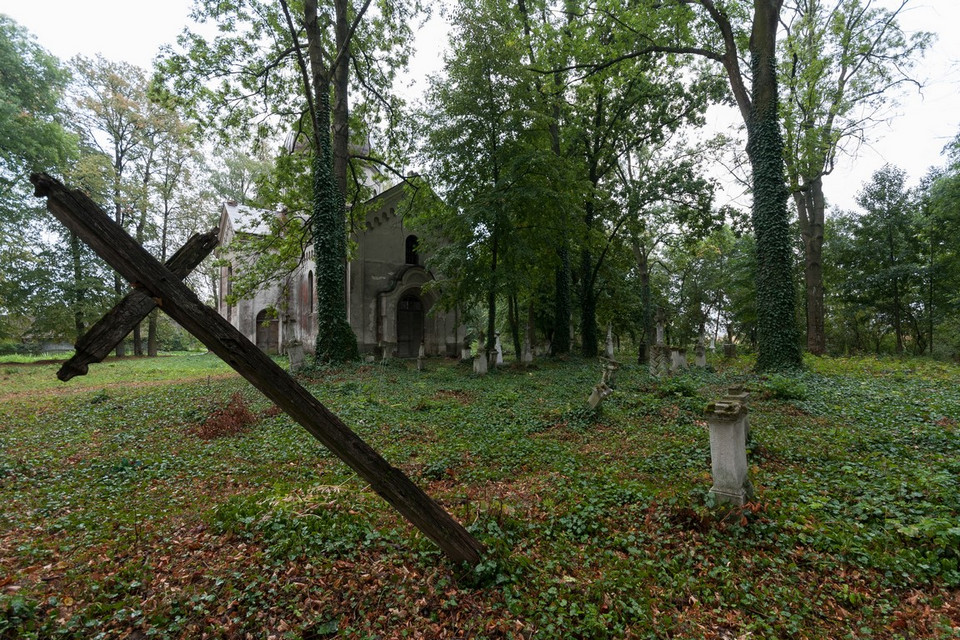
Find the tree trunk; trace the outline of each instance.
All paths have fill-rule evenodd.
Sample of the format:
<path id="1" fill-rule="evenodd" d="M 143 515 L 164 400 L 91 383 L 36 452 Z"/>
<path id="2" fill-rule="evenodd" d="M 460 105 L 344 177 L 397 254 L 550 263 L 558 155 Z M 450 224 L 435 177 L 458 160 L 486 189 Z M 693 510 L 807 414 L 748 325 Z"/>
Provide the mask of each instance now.
<path id="1" fill-rule="evenodd" d="M 597 345 L 598 339 L 598 332 L 596 320 L 596 298 L 594 290 L 592 254 L 589 247 L 590 233 L 594 220 L 594 203 L 589 199 L 585 205 L 584 221 L 586 230 L 583 247 L 581 251 L 581 266 L 580 289 L 582 353 L 583 357 L 594 357 L 598 355 Z M 591 171 L 592 184 L 597 185 L 593 180 L 595 172 Z"/>
<path id="2" fill-rule="evenodd" d="M 598 337 L 596 318 L 596 301 L 590 277 L 592 262 L 592 256 L 589 248 L 584 247 L 581 253 L 581 335 L 582 341 L 581 352 L 584 357 L 595 357 L 598 353 L 597 347 Z"/>
<path id="3" fill-rule="evenodd" d="M 895 350 L 898 355 L 903 353 L 904 349 L 902 321 L 902 314 L 900 285 L 898 276 L 894 276 L 892 284 L 893 286 L 893 296 L 892 313 L 896 344 Z M 891 269 L 895 268 L 897 263 L 893 230 L 889 225 L 887 230 L 888 240 L 888 262 Z"/>
<path id="4" fill-rule="evenodd" d="M 520 333 L 519 306 L 516 294 L 509 296 L 508 317 L 515 351 L 514 352 L 517 363 L 521 360 L 522 352 L 521 337 Z"/>
<path id="5" fill-rule="evenodd" d="M 563 243 L 558 251 L 560 263 L 556 271 L 554 318 L 554 326 L 553 337 L 551 341 L 551 352 L 553 356 L 569 354 L 570 350 L 570 327 L 571 305 L 570 297 L 571 269 L 568 244 L 565 237 Z"/>
<path id="6" fill-rule="evenodd" d="M 86 287 L 83 283 L 84 281 L 83 266 L 80 241 L 75 233 L 69 232 L 69 242 L 72 261 L 74 284 L 73 282 L 72 301 L 74 324 L 77 338 L 83 335 L 86 329 L 84 318 L 84 306 L 86 295 Z"/>
<path id="7" fill-rule="evenodd" d="M 631 246 L 640 277 L 643 331 L 643 344 L 646 348 L 643 351 L 646 358 L 637 364 L 647 364 L 647 360 L 651 351 L 650 347 L 655 343 L 655 332 L 653 315 L 651 307 L 651 297 L 648 254 L 643 246 L 635 239 L 631 239 Z"/>
<path id="8" fill-rule="evenodd" d="M 793 369 L 802 367 L 802 357 L 796 333 L 794 286 L 792 274 L 791 245 L 787 212 L 787 193 L 783 160 L 783 145 L 779 121 L 775 47 L 781 0 L 755 0 L 753 28 L 750 40 L 751 65 L 753 78 L 749 116 L 747 123 L 748 139 L 747 149 L 752 171 L 753 191 L 752 220 L 756 241 L 757 272 L 756 277 L 758 315 L 757 339 L 758 355 L 756 367 L 760 370 Z"/>
<path id="9" fill-rule="evenodd" d="M 150 314 L 148 322 L 148 337 L 147 341 L 148 349 L 147 355 L 150 357 L 157 357 L 158 353 L 158 337 L 157 333 L 158 329 L 158 313 L 155 311 Z"/>
<path id="10" fill-rule="evenodd" d="M 349 156 L 349 56 L 350 20 L 347 0 L 335 0 L 336 18 L 336 36 L 337 52 L 343 50 L 341 61 L 333 71 L 333 172 L 337 187 L 345 200 L 347 192 L 347 179 Z"/>
<path id="11" fill-rule="evenodd" d="M 490 280 L 488 284 L 487 301 L 488 308 L 486 352 L 491 352 L 494 350 L 496 338 L 496 274 L 498 258 L 498 240 L 496 227 L 491 237 L 491 267 Z"/>
<path id="12" fill-rule="evenodd" d="M 356 337 L 347 320 L 345 276 L 346 272 L 346 252 L 345 199 L 348 99 L 346 88 L 349 59 L 349 19 L 346 0 L 336 0 L 336 63 L 331 69 L 326 66 L 330 61 L 324 52 L 324 35 L 318 21 L 318 6 L 316 0 L 306 0 L 303 5 L 311 79 L 304 81 L 308 96 L 312 94 L 314 153 L 312 165 L 313 181 L 313 205 L 312 226 L 316 267 L 317 338 L 315 352 L 318 362 L 341 362 L 359 359 L 359 352 Z M 334 133 L 336 141 L 331 145 L 331 84 L 336 91 L 337 98 Z M 341 164 L 335 164 L 334 158 L 340 158 Z"/>
<path id="13" fill-rule="evenodd" d="M 333 173 L 332 152 L 329 136 L 321 133 L 329 130 L 330 120 L 329 85 L 321 83 L 316 90 L 317 118 L 321 134 L 317 136 L 319 146 L 312 162 L 314 195 L 313 210 L 313 230 L 316 266 L 317 336 L 315 353 L 318 360 L 324 362 L 342 362 L 359 359 L 359 354 L 356 337 L 346 318 L 345 276 L 346 236 L 344 195 L 337 185 Z"/>
<path id="14" fill-rule="evenodd" d="M 822 178 L 817 177 L 792 194 L 797 209 L 799 223 L 804 250 L 804 271 L 806 314 L 806 338 L 807 350 L 812 354 L 819 356 L 825 354 L 825 318 L 822 257 L 825 203 L 822 188 Z"/>

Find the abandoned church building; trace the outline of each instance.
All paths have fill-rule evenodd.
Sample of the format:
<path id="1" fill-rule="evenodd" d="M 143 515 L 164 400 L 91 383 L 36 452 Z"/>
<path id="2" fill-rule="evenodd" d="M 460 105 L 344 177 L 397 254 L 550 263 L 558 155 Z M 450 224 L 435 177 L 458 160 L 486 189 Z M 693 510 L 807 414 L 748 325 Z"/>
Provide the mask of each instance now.
<path id="1" fill-rule="evenodd" d="M 440 309 L 436 304 L 437 294 L 423 289 L 425 284 L 434 279 L 417 250 L 417 236 L 405 228 L 402 215 L 405 193 L 402 185 L 396 185 L 375 195 L 364 208 L 368 212 L 364 222 L 357 225 L 351 236 L 354 246 L 346 271 L 347 315 L 357 339 L 361 354 L 407 358 L 417 356 L 422 341 L 426 355 L 457 355 L 458 337 L 464 335 L 457 314 Z M 290 341 L 298 341 L 311 351 L 316 341 L 316 308 L 314 247 L 308 246 L 298 267 L 281 281 L 264 286 L 251 297 L 229 305 L 226 298 L 232 291 L 232 282 L 245 262 L 232 247 L 246 235 L 266 233 L 261 211 L 231 201 L 223 205 L 219 221 L 220 281 L 217 305 L 218 312 L 267 353 L 280 353 Z"/>

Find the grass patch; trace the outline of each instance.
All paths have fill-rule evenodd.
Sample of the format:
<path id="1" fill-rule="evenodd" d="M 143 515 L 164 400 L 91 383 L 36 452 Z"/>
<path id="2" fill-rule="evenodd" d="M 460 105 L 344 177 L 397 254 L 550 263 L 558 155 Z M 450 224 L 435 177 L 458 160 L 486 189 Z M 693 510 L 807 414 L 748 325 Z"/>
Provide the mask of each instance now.
<path id="1" fill-rule="evenodd" d="M 181 355 L 157 359 L 124 359 L 93 367 L 89 379 L 58 383 L 54 365 L 17 366 L 0 398 L 0 568 L 0 638 L 213 637 L 342 637 L 601 638 L 656 637 L 951 638 L 960 627 L 960 494 L 960 367 L 921 360 L 813 359 L 804 374 L 755 378 L 742 360 L 657 381 L 642 368 L 626 365 L 600 411 L 586 410 L 586 398 L 600 371 L 594 361 L 539 362 L 535 370 L 503 368 L 483 378 L 450 362 L 433 362 L 421 373 L 408 363 L 313 370 L 302 379 L 317 397 L 395 465 L 411 476 L 488 547 L 490 553 L 474 571 L 448 565 L 436 549 L 315 440 L 211 356 Z M 710 505 L 709 447 L 702 408 L 737 384 L 750 391 L 751 473 L 758 499 L 741 510 Z"/>

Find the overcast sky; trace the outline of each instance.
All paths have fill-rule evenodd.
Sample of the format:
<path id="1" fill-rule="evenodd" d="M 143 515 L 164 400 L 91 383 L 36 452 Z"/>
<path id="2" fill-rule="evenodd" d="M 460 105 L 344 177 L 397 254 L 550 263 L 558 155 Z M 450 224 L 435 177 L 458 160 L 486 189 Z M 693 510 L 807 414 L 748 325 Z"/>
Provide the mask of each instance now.
<path id="1" fill-rule="evenodd" d="M 925 86 L 921 93 L 913 90 L 902 98 L 902 103 L 891 120 L 871 131 L 872 144 L 859 150 L 857 158 L 841 157 L 836 172 L 824 180 L 824 190 L 832 206 L 853 208 L 856 193 L 873 172 L 888 162 L 907 170 L 911 184 L 915 184 L 930 167 L 943 164 L 941 150 L 960 130 L 960 39 L 954 33 L 960 26 L 960 0 L 912 0 L 910 7 L 903 13 L 902 23 L 908 31 L 927 30 L 938 34 L 937 41 L 920 67 L 919 75 Z M 190 0 L 143 1 L 139 0 L 0 0 L 0 10 L 31 31 L 43 47 L 64 61 L 79 53 L 90 57 L 98 52 L 110 60 L 126 61 L 149 69 L 161 45 L 173 42 L 189 19 Z M 438 48 L 445 34 L 421 34 L 419 48 L 428 50 L 417 57 L 415 75 L 421 77 L 440 68 Z M 891 5 L 895 0 L 880 0 L 880 4 Z"/>

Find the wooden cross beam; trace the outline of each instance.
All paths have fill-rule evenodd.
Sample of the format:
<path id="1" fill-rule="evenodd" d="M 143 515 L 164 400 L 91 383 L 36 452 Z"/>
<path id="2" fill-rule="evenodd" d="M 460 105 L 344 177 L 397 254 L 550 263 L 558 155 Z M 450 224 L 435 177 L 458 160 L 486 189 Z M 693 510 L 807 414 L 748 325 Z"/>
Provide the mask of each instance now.
<path id="1" fill-rule="evenodd" d="M 179 277 L 156 260 L 82 192 L 69 189 L 47 174 L 31 174 L 36 196 L 47 197 L 47 208 L 55 217 L 87 244 L 123 277 L 148 293 L 159 307 L 237 371 L 368 482 L 375 491 L 444 551 L 451 561 L 478 565 L 484 549 L 463 527 L 398 469 L 390 464 L 241 333 L 215 311 L 205 305 L 181 281 Z"/>
<path id="2" fill-rule="evenodd" d="M 158 304 L 142 287 L 130 292 L 110 311 L 77 340 L 75 347 L 75 355 L 62 365 L 57 375 L 60 380 L 67 381 L 75 376 L 87 374 L 89 364 L 101 362 Z M 217 230 L 215 229 L 203 235 L 195 234 L 167 261 L 166 266 L 169 270 L 182 280 L 218 245 Z"/>

